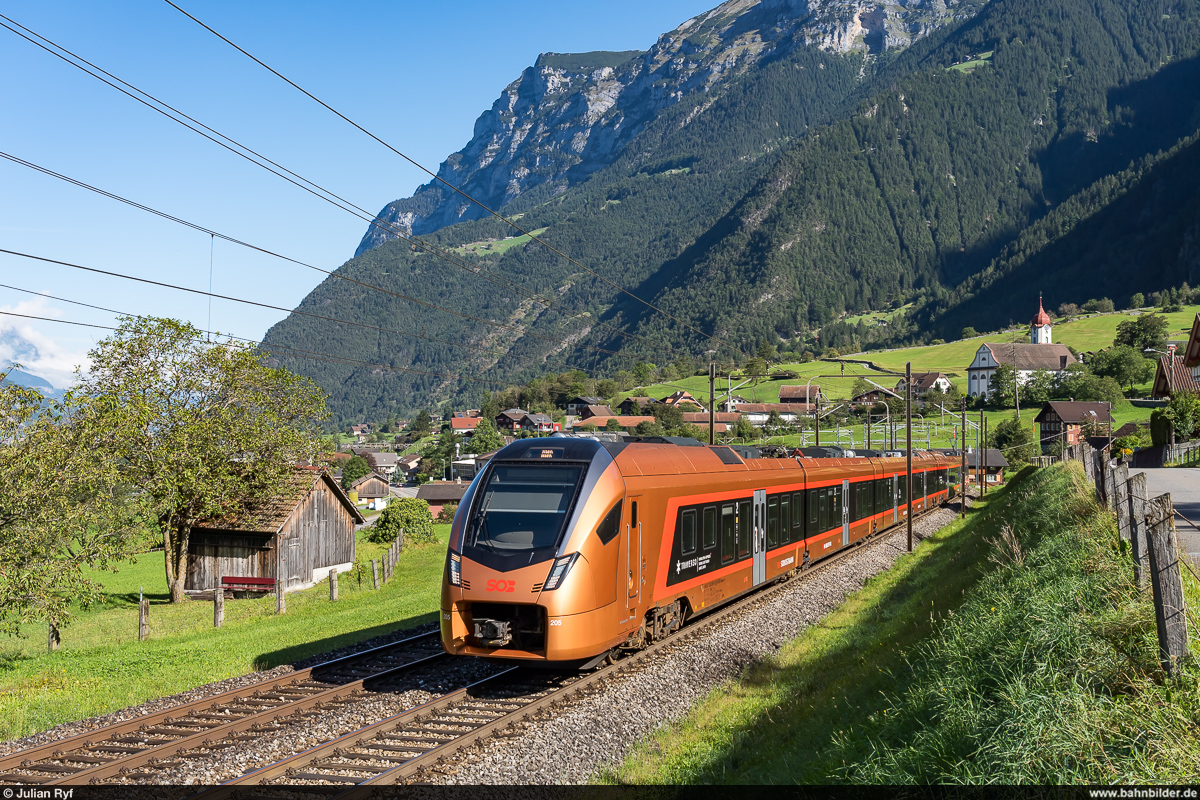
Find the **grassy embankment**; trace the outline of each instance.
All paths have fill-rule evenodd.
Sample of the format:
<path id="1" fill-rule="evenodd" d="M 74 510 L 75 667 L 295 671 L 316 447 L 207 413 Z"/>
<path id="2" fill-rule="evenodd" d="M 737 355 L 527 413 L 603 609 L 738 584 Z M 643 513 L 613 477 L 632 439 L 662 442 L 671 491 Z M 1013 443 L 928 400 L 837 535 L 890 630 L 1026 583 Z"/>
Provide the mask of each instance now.
<path id="1" fill-rule="evenodd" d="M 645 740 L 607 780 L 634 783 L 1056 783 L 1189 782 L 1200 772 L 1200 740 L 1194 722 L 1200 712 L 1200 693 L 1194 660 L 1181 680 L 1165 681 L 1159 669 L 1152 607 L 1134 586 L 1128 556 L 1118 551 L 1113 519 L 1092 500 L 1078 465 L 1063 465 L 1022 476 L 982 504 L 981 509 L 930 538 L 888 572 L 875 577 L 831 615 L 782 648 L 774 659 L 748 667 L 741 678 L 715 691 L 680 722 Z M 1185 571 L 1185 589 L 1192 609 L 1200 605 L 1200 585 Z M 1200 648 L 1193 626 L 1192 652 Z"/>
<path id="2" fill-rule="evenodd" d="M 225 602 L 225 626 L 213 629 L 211 602 L 191 602 L 176 606 L 169 605 L 161 553 L 145 553 L 117 573 L 94 576 L 104 584 L 108 596 L 103 606 L 82 612 L 62 631 L 63 646 L 57 653 L 47 654 L 44 626 L 29 626 L 23 631 L 29 638 L 0 642 L 0 739 L 16 738 L 68 721 L 108 712 L 211 682 L 287 663 L 382 634 L 435 620 L 449 525 L 435 525 L 439 543 L 409 548 L 401 556 L 392 580 L 377 592 L 371 589 L 370 558 L 380 559 L 386 548 L 358 539 L 358 559 L 364 567 L 361 588 L 355 572 L 340 575 L 338 604 L 329 602 L 327 583 L 287 596 L 287 614 L 276 616 L 274 596 Z M 151 602 L 149 640 L 136 641 L 138 590 L 143 585 Z"/>

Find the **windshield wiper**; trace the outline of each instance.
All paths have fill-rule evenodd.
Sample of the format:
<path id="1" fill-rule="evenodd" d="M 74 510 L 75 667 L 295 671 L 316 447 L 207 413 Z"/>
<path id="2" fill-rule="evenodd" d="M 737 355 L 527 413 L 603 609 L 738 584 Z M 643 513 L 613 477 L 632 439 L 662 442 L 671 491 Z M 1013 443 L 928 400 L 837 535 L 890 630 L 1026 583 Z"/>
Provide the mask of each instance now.
<path id="1" fill-rule="evenodd" d="M 479 535 L 484 525 L 486 525 L 486 514 L 495 495 L 494 489 L 486 498 L 472 520 L 474 527 L 474 535 L 473 544 L 479 544 Z M 494 550 L 489 537 L 488 544 L 490 548 Z"/>

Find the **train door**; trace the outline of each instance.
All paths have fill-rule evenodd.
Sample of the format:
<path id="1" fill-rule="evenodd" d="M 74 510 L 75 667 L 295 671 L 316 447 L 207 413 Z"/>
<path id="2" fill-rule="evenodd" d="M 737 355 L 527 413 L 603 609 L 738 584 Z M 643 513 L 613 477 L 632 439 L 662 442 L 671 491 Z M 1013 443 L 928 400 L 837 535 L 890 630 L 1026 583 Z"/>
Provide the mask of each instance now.
<path id="1" fill-rule="evenodd" d="M 849 531 L 850 485 L 849 480 L 843 480 L 842 485 L 841 504 L 841 518 L 843 537 L 843 546 L 849 545 Z"/>
<path id="2" fill-rule="evenodd" d="M 629 513 L 623 531 L 621 548 L 625 552 L 618 560 L 618 569 L 622 571 L 627 588 L 626 607 L 630 616 L 635 616 L 640 599 L 640 591 L 643 580 L 642 521 L 640 516 L 641 496 L 628 496 Z"/>
<path id="3" fill-rule="evenodd" d="M 893 513 L 893 524 L 897 523 L 899 518 L 899 479 L 897 474 L 892 476 Z"/>
<path id="4" fill-rule="evenodd" d="M 766 494 L 764 488 L 754 491 L 753 502 L 752 575 L 753 585 L 757 586 L 766 581 Z"/>

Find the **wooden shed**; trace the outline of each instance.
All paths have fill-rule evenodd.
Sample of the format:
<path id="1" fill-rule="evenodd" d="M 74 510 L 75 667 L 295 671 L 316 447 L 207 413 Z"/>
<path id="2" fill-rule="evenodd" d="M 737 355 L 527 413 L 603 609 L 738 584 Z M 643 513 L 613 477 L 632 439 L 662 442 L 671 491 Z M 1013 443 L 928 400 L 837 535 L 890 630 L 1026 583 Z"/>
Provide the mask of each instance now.
<path id="1" fill-rule="evenodd" d="M 215 588 L 218 571 L 222 577 L 278 578 L 281 572 L 286 579 L 287 591 L 306 588 L 325 578 L 332 567 L 346 572 L 354 563 L 356 526 L 366 521 L 328 472 L 309 467 L 296 467 L 282 492 L 272 501 L 240 515 L 202 521 L 192 528 L 189 543 L 185 591 L 203 591 Z"/>
<path id="2" fill-rule="evenodd" d="M 388 479 L 375 472 L 370 472 L 357 480 L 350 485 L 349 490 L 357 493 L 359 500 L 369 500 L 388 497 L 390 493 Z"/>

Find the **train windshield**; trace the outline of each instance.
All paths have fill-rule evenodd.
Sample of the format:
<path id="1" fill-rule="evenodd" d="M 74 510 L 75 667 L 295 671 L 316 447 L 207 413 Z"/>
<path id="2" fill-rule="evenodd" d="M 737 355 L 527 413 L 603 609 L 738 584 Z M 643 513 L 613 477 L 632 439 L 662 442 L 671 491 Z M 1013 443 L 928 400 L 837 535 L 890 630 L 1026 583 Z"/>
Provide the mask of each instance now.
<path id="1" fill-rule="evenodd" d="M 479 496 L 468 532 L 464 554 L 484 565 L 505 571 L 519 568 L 554 557 L 586 467 L 574 465 L 497 464 L 493 468 Z"/>

